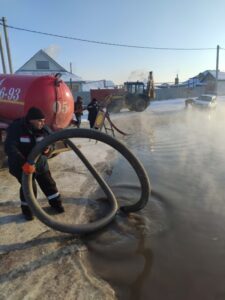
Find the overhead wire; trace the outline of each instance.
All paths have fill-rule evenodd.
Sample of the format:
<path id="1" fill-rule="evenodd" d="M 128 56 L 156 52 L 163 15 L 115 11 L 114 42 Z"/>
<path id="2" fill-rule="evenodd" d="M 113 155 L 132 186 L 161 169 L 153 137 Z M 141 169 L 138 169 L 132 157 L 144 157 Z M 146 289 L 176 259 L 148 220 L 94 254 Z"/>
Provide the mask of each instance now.
<path id="1" fill-rule="evenodd" d="M 38 34 L 60 38 L 73 40 L 83 42 L 98 44 L 112 46 L 120 47 L 133 48 L 141 49 L 154 50 L 178 51 L 200 51 L 215 50 L 216 48 L 217 47 L 199 48 L 189 48 L 169 47 L 161 47 L 145 46 L 133 45 L 118 43 L 108 42 L 93 40 L 86 39 L 69 36 L 56 34 L 39 31 L 25 28 L 18 27 L 6 24 L 5 26 L 12 29 L 17 30 L 33 33 Z M 0 25 L 3 25 L 2 21 L 1 23 L 0 21 Z M 219 49 L 225 50 L 225 48 L 221 48 Z"/>

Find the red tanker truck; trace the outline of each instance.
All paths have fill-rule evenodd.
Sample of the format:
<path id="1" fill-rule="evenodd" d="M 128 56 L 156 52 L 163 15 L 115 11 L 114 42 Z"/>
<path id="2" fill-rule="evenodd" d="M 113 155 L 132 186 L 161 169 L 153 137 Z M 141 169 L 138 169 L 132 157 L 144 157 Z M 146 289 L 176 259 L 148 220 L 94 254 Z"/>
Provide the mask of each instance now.
<path id="1" fill-rule="evenodd" d="M 14 120 L 18 118 L 23 117 L 32 106 L 36 107 L 42 110 L 46 117 L 46 124 L 54 131 L 62 129 L 68 126 L 72 119 L 74 108 L 74 100 L 69 88 L 60 78 L 60 74 L 43 76 L 19 75 L 9 75 L 1 74 L 0 77 L 0 168 L 3 161 L 3 155 L 4 157 L 3 147 L 4 133 L 9 124 Z"/>

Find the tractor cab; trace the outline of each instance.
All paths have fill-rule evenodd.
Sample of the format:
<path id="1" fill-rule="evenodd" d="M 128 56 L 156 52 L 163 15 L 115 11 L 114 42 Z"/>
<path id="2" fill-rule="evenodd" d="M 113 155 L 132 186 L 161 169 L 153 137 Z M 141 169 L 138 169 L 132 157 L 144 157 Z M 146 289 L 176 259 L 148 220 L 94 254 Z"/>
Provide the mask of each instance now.
<path id="1" fill-rule="evenodd" d="M 138 82 L 139 81 L 135 82 L 126 82 L 124 83 L 124 87 L 126 92 L 132 94 L 144 94 L 144 83 L 142 82 Z"/>

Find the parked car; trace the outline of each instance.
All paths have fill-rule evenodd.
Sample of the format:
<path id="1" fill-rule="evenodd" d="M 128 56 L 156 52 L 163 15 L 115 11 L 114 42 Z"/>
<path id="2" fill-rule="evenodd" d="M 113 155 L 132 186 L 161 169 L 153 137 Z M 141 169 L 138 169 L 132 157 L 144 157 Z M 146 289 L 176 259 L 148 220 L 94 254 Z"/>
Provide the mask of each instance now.
<path id="1" fill-rule="evenodd" d="M 190 98 L 185 100 L 185 107 L 188 108 L 188 106 L 194 107 L 202 109 L 215 109 L 217 104 L 216 96 L 214 95 L 208 95 L 204 94 L 199 97 L 195 98 Z"/>

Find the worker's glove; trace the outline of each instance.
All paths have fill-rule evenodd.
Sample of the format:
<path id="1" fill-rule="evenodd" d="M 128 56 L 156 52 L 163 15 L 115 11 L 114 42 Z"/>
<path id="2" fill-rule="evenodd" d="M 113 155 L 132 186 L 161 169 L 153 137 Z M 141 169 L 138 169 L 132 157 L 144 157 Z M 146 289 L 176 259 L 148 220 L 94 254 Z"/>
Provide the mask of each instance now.
<path id="1" fill-rule="evenodd" d="M 43 154 L 47 156 L 49 155 L 51 150 L 50 147 L 46 147 L 43 151 Z"/>
<path id="2" fill-rule="evenodd" d="M 23 172 L 27 175 L 34 173 L 36 171 L 35 166 L 36 165 L 32 165 L 27 162 L 22 166 L 22 168 Z"/>
<path id="3" fill-rule="evenodd" d="M 52 153 L 54 149 L 55 148 L 51 145 L 52 146 L 45 147 L 42 153 L 44 155 L 47 157 L 51 156 Z"/>

